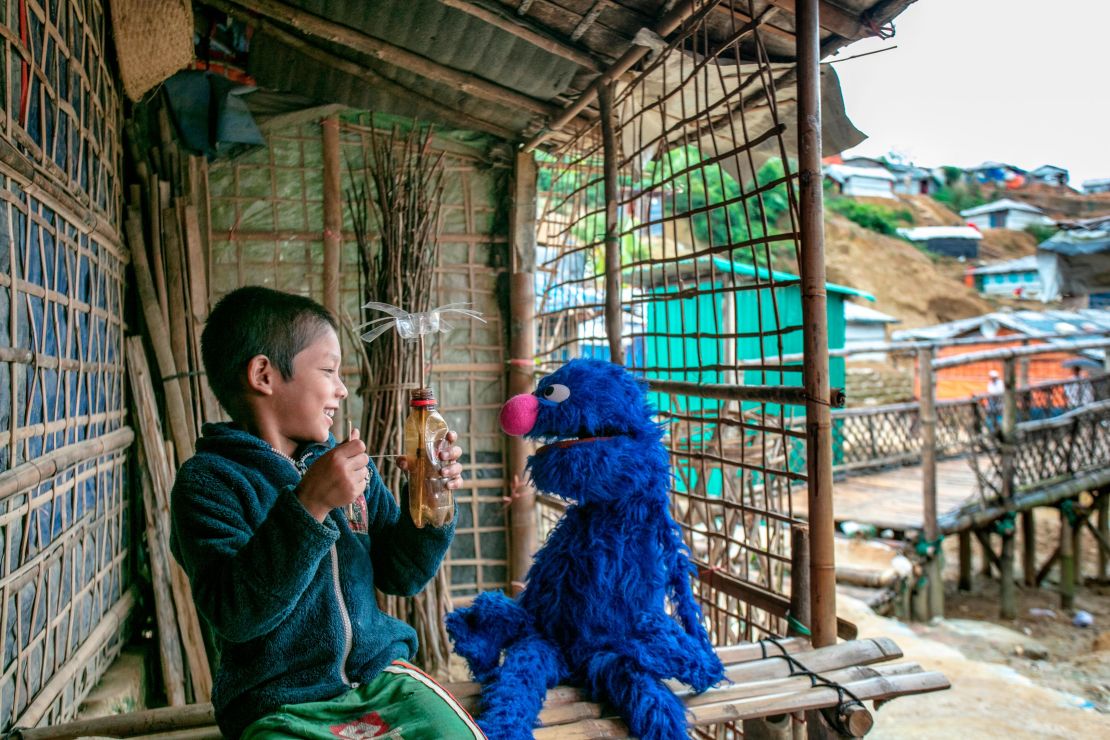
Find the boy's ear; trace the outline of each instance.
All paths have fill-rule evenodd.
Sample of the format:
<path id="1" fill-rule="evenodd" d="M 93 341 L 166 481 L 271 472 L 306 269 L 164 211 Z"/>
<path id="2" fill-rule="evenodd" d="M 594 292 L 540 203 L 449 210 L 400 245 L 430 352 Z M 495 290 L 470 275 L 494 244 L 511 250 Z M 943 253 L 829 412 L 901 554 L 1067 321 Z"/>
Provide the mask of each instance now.
<path id="1" fill-rule="evenodd" d="M 247 386 L 249 390 L 265 395 L 271 395 L 274 391 L 274 387 L 278 374 L 278 370 L 265 354 L 252 357 L 247 366 Z"/>

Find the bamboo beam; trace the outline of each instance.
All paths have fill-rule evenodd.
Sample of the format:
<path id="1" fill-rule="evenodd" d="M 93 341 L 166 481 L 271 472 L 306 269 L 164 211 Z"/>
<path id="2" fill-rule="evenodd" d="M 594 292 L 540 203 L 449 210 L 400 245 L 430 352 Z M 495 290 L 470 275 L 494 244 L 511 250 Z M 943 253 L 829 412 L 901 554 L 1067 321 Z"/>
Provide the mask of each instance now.
<path id="1" fill-rule="evenodd" d="M 806 403 L 807 393 L 804 387 L 792 386 L 750 386 L 735 384 L 716 384 L 648 379 L 648 385 L 651 390 L 670 394 L 731 401 L 748 401 L 787 405 L 802 405 Z M 843 389 L 832 389 L 828 395 L 828 405 L 833 406 L 844 405 Z"/>
<path id="2" fill-rule="evenodd" d="M 819 22 L 821 27 L 840 36 L 853 41 L 873 35 L 862 22 L 859 18 L 831 3 L 819 0 L 820 16 Z M 770 4 L 796 16 L 796 0 L 766 0 Z"/>
<path id="3" fill-rule="evenodd" d="M 970 591 L 972 587 L 972 549 L 970 532 L 965 530 L 958 533 L 959 557 L 959 572 L 958 589 L 961 591 Z"/>
<path id="4" fill-rule="evenodd" d="M 821 106 L 819 71 L 820 45 L 816 0 L 802 0 L 798 7 L 797 24 L 798 181 L 800 220 L 800 270 L 803 314 L 804 370 L 803 377 L 806 395 L 808 518 L 810 529 L 810 547 L 812 639 L 816 647 L 836 643 L 836 591 L 835 578 L 831 415 L 827 400 L 830 396 L 826 280 L 823 225 Z"/>
<path id="5" fill-rule="evenodd" d="M 633 45 L 625 53 L 583 91 L 576 101 L 569 105 L 540 132 L 525 143 L 523 148 L 525 152 L 530 151 L 574 120 L 589 104 L 595 100 L 601 87 L 615 82 L 650 52 L 650 48 Z M 701 7 L 698 0 L 682 0 L 660 19 L 654 30 L 659 37 L 666 38 Z"/>
<path id="6" fill-rule="evenodd" d="M 109 637 L 118 632 L 123 623 L 129 616 L 136 602 L 136 587 L 132 586 L 129 590 L 125 591 L 111 609 L 100 618 L 86 639 L 69 659 L 37 692 L 34 699 L 14 722 L 12 726 L 23 726 L 32 727 L 38 724 L 54 705 L 58 697 L 74 676 L 85 670 L 87 664 L 104 646 Z"/>
<path id="7" fill-rule="evenodd" d="M 510 214 L 511 256 L 509 341 L 510 349 L 508 388 L 510 396 L 531 392 L 534 386 L 535 364 L 534 276 L 536 253 L 537 168 L 532 154 L 519 152 L 515 155 L 512 182 Z M 532 444 L 520 437 L 510 437 L 508 441 L 507 476 L 512 483 L 510 510 L 511 535 L 510 546 L 510 580 L 514 594 L 522 590 L 526 575 L 537 547 L 535 490 L 527 481 L 526 467 Z"/>
<path id="8" fill-rule="evenodd" d="M 598 90 L 598 101 L 600 106 L 602 135 L 605 207 L 604 261 L 605 265 L 605 323 L 611 361 L 619 365 L 624 365 L 624 355 L 622 343 L 623 322 L 622 315 L 621 252 L 618 202 L 620 198 L 618 179 L 618 163 L 622 155 L 618 144 L 616 130 L 616 114 L 613 108 L 614 85 L 601 85 Z"/>
<path id="9" fill-rule="evenodd" d="M 472 74 L 460 71 L 352 28 L 276 0 L 204 0 L 216 7 L 229 5 L 289 26 L 306 35 L 332 43 L 337 43 L 374 59 L 397 67 L 466 94 L 510 109 L 547 117 L 555 116 L 559 109 L 555 106 Z"/>
<path id="10" fill-rule="evenodd" d="M 0 501 L 15 494 L 37 486 L 77 463 L 93 460 L 128 447 L 134 439 L 134 431 L 129 427 L 124 427 L 109 433 L 59 448 L 0 473 Z"/>
<path id="11" fill-rule="evenodd" d="M 473 0 L 440 0 L 441 4 L 476 18 L 543 50 L 571 61 L 593 72 L 601 72 L 602 64 L 588 52 L 569 42 L 559 39 L 555 33 L 519 15 L 506 13 L 503 7 L 489 7 L 484 3 Z"/>
<path id="12" fill-rule="evenodd" d="M 323 248 L 323 305 L 337 320 L 341 321 L 340 290 L 340 269 L 343 221 L 342 213 L 343 199 L 341 184 L 341 150 L 338 118 L 331 116 L 321 122 L 323 166 Z M 346 404 L 341 403 L 335 414 L 334 429 L 345 429 L 344 419 Z"/>
<path id="13" fill-rule="evenodd" d="M 214 709 L 211 704 L 195 704 L 179 707 L 169 707 L 146 710 L 91 719 L 87 719 L 41 728 L 19 730 L 19 740 L 74 740 L 81 737 L 123 737 L 144 736 L 176 730 L 209 726 L 215 723 Z"/>
<path id="14" fill-rule="evenodd" d="M 924 564 L 927 590 L 927 618 L 944 615 L 943 564 L 943 550 L 936 543 L 939 536 L 937 524 L 936 437 L 937 416 L 936 411 L 935 382 L 932 370 L 933 351 L 930 347 L 918 350 L 918 370 L 920 386 L 920 405 L 919 418 L 921 426 L 922 483 L 923 505 L 923 536 L 932 549 Z"/>
<path id="15" fill-rule="evenodd" d="M 974 352 L 937 359 L 933 365 L 934 370 L 939 370 L 951 367 L 993 360 L 1003 360 L 1034 356 L 1047 353 L 1074 352 L 1087 349 L 1094 349 L 1110 347 L 1110 338 L 1077 341 L 1064 345 L 1047 344 Z"/>
<path id="16" fill-rule="evenodd" d="M 1055 505 L 1061 501 L 1075 496 L 1084 491 L 1094 490 L 1110 483 L 1110 468 L 1085 473 L 1074 478 L 1040 489 L 1034 493 L 1024 494 L 1013 501 L 943 516 L 939 522 L 941 532 L 946 534 L 968 528 L 976 528 L 986 526 L 1007 513 L 1022 511 L 1035 507 Z"/>

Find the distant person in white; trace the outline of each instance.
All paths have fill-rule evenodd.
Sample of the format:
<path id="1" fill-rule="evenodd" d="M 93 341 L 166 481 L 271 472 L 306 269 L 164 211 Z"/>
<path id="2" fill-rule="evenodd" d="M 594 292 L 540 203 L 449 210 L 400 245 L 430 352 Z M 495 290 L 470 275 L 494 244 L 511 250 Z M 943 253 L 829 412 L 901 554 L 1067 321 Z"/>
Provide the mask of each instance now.
<path id="1" fill-rule="evenodd" d="M 988 374 L 989 378 L 987 389 L 987 394 L 993 396 L 999 396 L 1003 394 L 1005 389 L 1004 383 L 998 371 L 991 369 Z M 997 403 L 996 401 L 992 401 L 992 403 Z"/>

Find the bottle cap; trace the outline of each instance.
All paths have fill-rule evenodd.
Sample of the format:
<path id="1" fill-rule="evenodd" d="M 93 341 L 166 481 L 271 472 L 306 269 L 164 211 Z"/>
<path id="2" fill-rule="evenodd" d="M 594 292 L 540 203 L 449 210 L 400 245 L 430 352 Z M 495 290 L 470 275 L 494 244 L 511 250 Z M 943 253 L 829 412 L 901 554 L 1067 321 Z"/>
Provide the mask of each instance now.
<path id="1" fill-rule="evenodd" d="M 434 393 L 431 388 L 410 389 L 410 407 L 428 407 L 437 405 Z"/>

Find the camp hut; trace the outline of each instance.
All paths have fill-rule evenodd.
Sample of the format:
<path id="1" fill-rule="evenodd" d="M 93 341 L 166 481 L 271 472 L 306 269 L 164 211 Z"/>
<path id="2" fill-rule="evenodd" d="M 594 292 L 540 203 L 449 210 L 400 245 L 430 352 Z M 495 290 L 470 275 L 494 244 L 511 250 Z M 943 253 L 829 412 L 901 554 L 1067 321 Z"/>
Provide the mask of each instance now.
<path id="1" fill-rule="evenodd" d="M 6 121 L 0 140 L 4 249 L 0 250 L 0 502 L 5 513 L 0 589 L 6 623 L 0 641 L 0 731 L 68 721 L 124 645 L 149 633 L 161 700 L 198 725 L 161 725 L 189 736 L 211 735 L 212 656 L 183 574 L 167 551 L 169 492 L 177 465 L 191 455 L 202 423 L 225 416 L 206 388 L 197 343 L 212 304 L 236 286 L 262 284 L 316 298 L 343 322 L 344 380 L 353 391 L 339 413 L 387 451 L 400 446 L 368 399 L 396 412 L 422 363 L 387 337 L 384 366 L 406 374 L 384 378 L 356 336 L 367 297 L 383 298 L 379 279 L 419 289 L 429 305 L 466 302 L 485 316 L 428 343 L 429 378 L 467 453 L 456 536 L 445 568 L 421 598 L 386 600 L 384 607 L 421 631 L 420 664 L 437 673 L 447 656 L 441 614 L 480 591 L 519 589 L 545 513 L 559 511 L 527 490 L 505 504 L 528 451 L 497 432 L 497 410 L 507 394 L 532 388 L 537 368 L 553 356 L 536 346 L 541 319 L 581 321 L 600 310 L 613 357 L 620 360 L 623 304 L 643 298 L 620 282 L 646 262 L 670 260 L 663 233 L 621 255 L 619 214 L 636 213 L 639 221 L 695 221 L 719 204 L 684 203 L 679 212 L 605 208 L 630 181 L 675 180 L 711 167 L 698 156 L 676 171 L 649 170 L 660 154 L 695 146 L 748 185 L 772 156 L 783 158 L 784 174 L 744 196 L 753 207 L 777 185 L 793 187 L 786 218 L 800 224 L 770 236 L 752 228 L 729 248 L 782 245 L 803 262 L 808 280 L 823 273 L 818 151 L 797 146 L 798 128 L 814 136 L 824 115 L 828 151 L 847 149 L 862 138 L 847 122 L 834 70 L 817 59 L 883 27 L 910 2 L 862 2 L 817 19 L 814 3 L 749 4 L 734 2 L 550 3 L 494 4 L 433 0 L 327 4 L 305 0 L 29 0 L 5 5 Z M 790 495 L 831 499 L 821 462 L 816 475 L 791 473 L 768 513 L 774 531 L 726 532 L 702 552 L 700 592 L 715 641 L 723 645 L 805 629 L 820 649 L 853 632 L 835 619 L 830 512 L 811 505 L 806 524 L 791 512 Z M 575 292 L 548 317 L 536 317 L 534 272 L 558 267 L 536 263 L 538 238 L 590 254 L 578 282 L 599 280 L 605 290 Z M 809 328 L 807 388 L 815 421 L 828 416 L 824 304 L 814 293 L 800 304 Z M 895 669 L 864 700 L 944 687 L 943 676 Z M 395 219 L 416 217 L 434 250 L 417 253 L 412 239 L 380 267 Z M 435 187 L 412 190 L 414 206 L 387 199 L 399 190 L 376 178 L 417 172 Z M 796 385 L 791 393 L 744 388 L 749 397 L 798 405 L 806 396 Z M 807 562 L 814 578 L 790 594 L 786 572 Z M 540 208 L 552 230 L 537 225 L 537 190 L 573 204 Z M 817 689 L 816 704 L 850 708 L 840 692 Z M 775 563 L 756 578 L 740 566 L 755 556 Z M 722 466 L 708 449 L 684 450 L 708 467 Z M 697 525 L 692 514 L 681 522 L 690 541 Z M 728 80 L 707 99 L 705 82 Z M 777 436 L 804 440 L 805 435 L 780 427 Z"/>
<path id="2" fill-rule="evenodd" d="M 1032 182 L 1039 183 L 1056 187 L 1067 186 L 1069 179 L 1069 173 L 1067 169 L 1057 166 L 1049 164 L 1045 164 L 1032 170 L 1028 173 L 1029 178 Z"/>
<path id="3" fill-rule="evenodd" d="M 1044 214 L 1042 210 L 1032 205 L 1006 198 L 973 208 L 963 210 L 959 213 L 968 223 L 980 229 L 991 228 L 1000 228 L 1016 230 L 1020 230 L 1030 225 L 1047 225 L 1053 223 Z"/>
<path id="4" fill-rule="evenodd" d="M 1043 288 L 1041 297 L 1046 301 L 1057 300 L 1065 297 L 1085 301 L 1093 307 L 1110 304 L 1110 218 L 1096 218 L 1071 223 L 1061 224 L 1063 228 L 1050 238 L 1039 245 L 1036 257 L 1038 270 Z"/>
<path id="5" fill-rule="evenodd" d="M 1096 178 L 1083 181 L 1081 184 L 1082 191 L 1086 194 L 1110 193 L 1110 178 Z"/>
<path id="6" fill-rule="evenodd" d="M 889 340 L 889 330 L 895 324 L 899 323 L 900 319 L 853 300 L 844 302 L 845 336 L 844 348 L 851 352 L 850 357 L 856 361 L 872 361 L 881 362 L 886 360 L 887 354 L 882 351 L 856 351 L 856 348 L 885 343 Z"/>
<path id="7" fill-rule="evenodd" d="M 825 177 L 833 183 L 836 190 L 839 194 L 846 196 L 865 196 L 870 197 L 893 198 L 895 177 L 883 167 L 871 167 L 855 166 L 844 164 L 833 164 L 825 166 Z"/>
<path id="8" fill-rule="evenodd" d="M 922 227 L 903 228 L 897 229 L 900 236 L 935 254 L 964 259 L 974 259 L 978 257 L 979 243 L 982 239 L 982 235 L 976 228 L 955 226 L 920 226 Z"/>
<path id="9" fill-rule="evenodd" d="M 895 193 L 909 195 L 933 195 L 944 182 L 934 170 L 905 163 L 897 163 L 887 162 L 886 167 L 895 178 L 893 189 Z"/>
<path id="10" fill-rule="evenodd" d="M 1038 256 L 1028 255 L 1024 257 L 979 267 L 971 270 L 976 288 L 980 293 L 987 295 L 1003 295 L 1024 298 L 1035 298 L 1041 295 L 1041 282 L 1038 270 Z"/>

